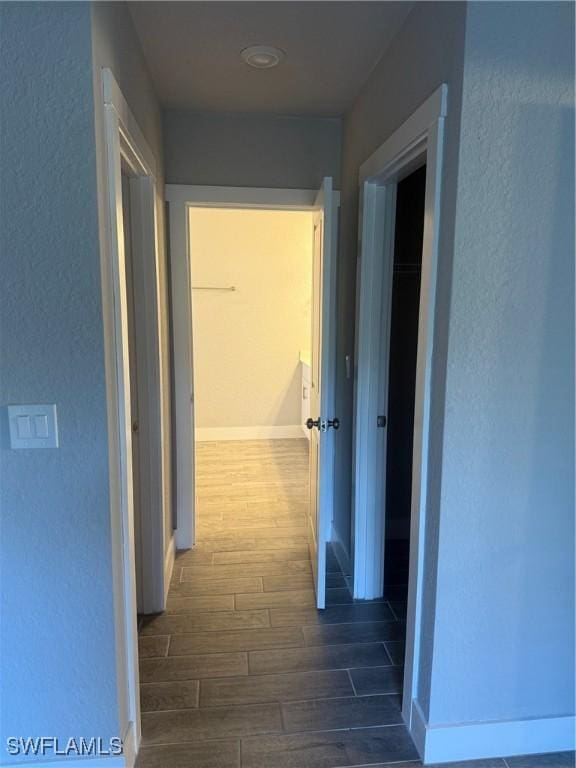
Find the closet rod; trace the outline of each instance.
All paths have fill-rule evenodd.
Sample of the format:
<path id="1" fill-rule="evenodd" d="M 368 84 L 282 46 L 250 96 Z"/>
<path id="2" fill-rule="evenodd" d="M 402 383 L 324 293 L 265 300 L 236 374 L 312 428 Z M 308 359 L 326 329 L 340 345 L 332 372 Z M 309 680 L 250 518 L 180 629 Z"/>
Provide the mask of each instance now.
<path id="1" fill-rule="evenodd" d="M 236 286 L 192 286 L 192 290 L 202 290 L 223 291 L 236 291 Z"/>

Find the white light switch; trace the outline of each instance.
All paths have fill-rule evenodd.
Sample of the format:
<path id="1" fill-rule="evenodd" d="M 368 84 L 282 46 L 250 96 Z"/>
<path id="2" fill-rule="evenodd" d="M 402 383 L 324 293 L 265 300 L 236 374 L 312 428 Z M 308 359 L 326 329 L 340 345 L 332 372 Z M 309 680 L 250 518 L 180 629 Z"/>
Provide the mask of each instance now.
<path id="1" fill-rule="evenodd" d="M 17 416 L 17 433 L 19 439 L 24 439 L 32 437 L 31 421 L 29 416 Z"/>
<path id="2" fill-rule="evenodd" d="M 11 449 L 58 448 L 58 436 L 56 406 L 52 404 L 44 404 L 40 405 L 8 405 L 8 415 L 10 435 L 10 445 Z"/>

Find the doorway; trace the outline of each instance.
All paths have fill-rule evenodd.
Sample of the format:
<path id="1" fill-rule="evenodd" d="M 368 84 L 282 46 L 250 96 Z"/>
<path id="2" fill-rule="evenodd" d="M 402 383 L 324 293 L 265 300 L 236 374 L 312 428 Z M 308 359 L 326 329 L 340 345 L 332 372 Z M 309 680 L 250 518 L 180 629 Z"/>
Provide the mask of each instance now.
<path id="1" fill-rule="evenodd" d="M 309 211 L 191 206 L 188 213 L 191 277 L 194 388 L 195 486 L 195 546 L 191 554 L 212 551 L 215 576 L 244 568 L 256 569 L 262 578 L 291 574 L 295 577 L 282 582 L 285 600 L 301 598 L 303 607 L 312 599 L 310 559 L 307 544 L 307 524 L 309 508 L 309 430 L 302 425 L 302 410 L 310 394 L 305 382 L 310 379 L 312 312 L 313 213 Z M 246 544 L 245 550 L 227 551 L 226 535 Z M 249 598 L 239 593 L 235 601 L 242 606 Z"/>
<path id="2" fill-rule="evenodd" d="M 424 165 L 398 182 L 396 193 L 395 229 L 391 304 L 386 422 L 387 436 L 386 458 L 385 517 L 384 572 L 383 595 L 394 603 L 393 608 L 398 615 L 405 616 L 408 584 L 413 450 L 414 416 L 423 235 L 426 169 Z"/>
<path id="3" fill-rule="evenodd" d="M 447 107 L 447 85 L 440 86 L 360 167 L 360 212 L 359 225 L 361 248 L 359 275 L 355 392 L 353 518 L 354 598 L 366 600 L 388 600 L 400 618 L 406 617 L 406 648 L 397 652 L 397 663 L 403 666 L 402 715 L 419 749 L 421 745 L 421 715 L 416 701 L 421 647 L 420 628 L 424 601 L 430 599 L 426 591 L 425 559 L 432 365 L 436 311 L 435 294 L 438 256 L 444 123 Z"/>
<path id="4" fill-rule="evenodd" d="M 184 550 L 198 544 L 200 486 L 195 486 L 195 432 L 205 438 L 301 439 L 309 436 L 316 462 L 310 484 L 307 532 L 315 586 L 317 608 L 325 607 L 326 548 L 331 536 L 334 459 L 334 432 L 338 422 L 334 415 L 335 361 L 334 325 L 335 311 L 335 258 L 338 198 L 329 179 L 325 179 L 318 194 L 310 191 L 168 186 L 167 195 L 170 205 L 174 356 L 175 368 L 177 491 L 177 547 Z M 265 406 L 251 391 L 264 391 L 273 379 L 269 366 L 292 331 L 284 330 L 258 313 L 263 306 L 278 316 L 278 306 L 290 281 L 275 261 L 285 244 L 283 237 L 262 256 L 249 291 L 246 283 L 250 270 L 243 272 L 238 253 L 243 216 L 247 221 L 250 214 L 262 223 L 275 213 L 296 214 L 306 223 L 309 284 L 316 273 L 313 294 L 307 293 L 308 310 L 302 314 L 317 322 L 308 322 L 307 344 L 291 350 L 291 384 L 285 388 L 285 394 L 297 387 L 299 406 L 296 413 L 295 400 L 288 407 L 297 423 L 264 423 L 270 411 L 278 413 L 278 392 L 273 393 L 277 404 L 270 409 L 269 391 Z M 195 273 L 195 248 L 202 244 L 202 235 L 195 236 L 194 217 L 200 234 L 200 221 L 217 217 L 217 208 L 237 223 L 225 229 L 229 240 L 200 265 L 201 273 Z M 217 374 L 196 393 L 193 333 L 196 321 L 192 308 L 197 301 L 205 328 L 216 333 L 216 342 L 202 346 L 209 334 L 198 328 L 200 351 L 198 359 L 208 360 Z M 308 432 L 304 433 L 302 393 L 316 410 L 307 421 Z M 224 408 L 238 420 L 250 413 L 251 423 L 219 423 Z M 222 234 L 211 221 L 205 229 L 204 241 Z M 251 339 L 237 334 L 243 323 L 252 323 Z M 222 329 L 223 322 L 236 341 L 230 344 Z M 196 402 L 197 396 L 212 403 L 208 410 Z M 304 382 L 303 371 L 309 361 L 309 387 Z M 226 390 L 222 408 L 214 401 Z M 209 419 L 210 423 L 196 424 L 198 417 Z M 271 280 L 263 274 L 272 265 Z M 297 348 L 301 359 L 294 369 Z M 245 360 L 252 361 L 247 377 Z M 244 369 L 244 379 L 238 380 L 238 372 Z M 260 371 L 260 380 L 254 377 L 255 368 Z"/>

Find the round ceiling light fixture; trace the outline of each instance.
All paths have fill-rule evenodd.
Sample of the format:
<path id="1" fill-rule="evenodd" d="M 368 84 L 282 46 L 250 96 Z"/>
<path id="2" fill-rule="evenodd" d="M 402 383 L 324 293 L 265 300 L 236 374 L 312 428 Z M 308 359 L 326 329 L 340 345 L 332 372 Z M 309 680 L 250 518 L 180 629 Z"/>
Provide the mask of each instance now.
<path id="1" fill-rule="evenodd" d="M 265 45 L 253 45 L 242 50 L 240 55 L 243 61 L 250 66 L 259 69 L 265 69 L 272 68 L 278 65 L 285 55 L 284 51 L 273 46 Z"/>

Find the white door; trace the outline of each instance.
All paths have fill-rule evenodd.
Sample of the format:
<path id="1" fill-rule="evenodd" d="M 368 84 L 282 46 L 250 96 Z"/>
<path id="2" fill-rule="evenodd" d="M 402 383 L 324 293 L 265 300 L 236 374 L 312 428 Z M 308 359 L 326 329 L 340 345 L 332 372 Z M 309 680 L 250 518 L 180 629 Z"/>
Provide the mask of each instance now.
<path id="1" fill-rule="evenodd" d="M 335 429 L 339 426 L 335 412 L 335 292 L 338 205 L 331 178 L 325 178 L 316 198 L 314 223 L 312 323 L 311 386 L 310 402 L 311 416 L 307 424 L 311 430 L 310 449 L 310 479 L 309 540 L 316 592 L 317 608 L 325 608 L 326 570 L 326 545 L 331 538 L 333 502 Z"/>

